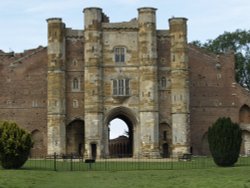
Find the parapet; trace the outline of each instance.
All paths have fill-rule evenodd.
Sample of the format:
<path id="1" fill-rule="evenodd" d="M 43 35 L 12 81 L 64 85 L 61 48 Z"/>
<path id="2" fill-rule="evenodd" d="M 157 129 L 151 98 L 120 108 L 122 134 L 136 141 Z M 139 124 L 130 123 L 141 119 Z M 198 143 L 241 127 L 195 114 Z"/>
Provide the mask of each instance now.
<path id="1" fill-rule="evenodd" d="M 153 7 L 143 7 L 136 9 L 140 12 L 155 12 L 157 9 Z"/>
<path id="2" fill-rule="evenodd" d="M 58 18 L 54 17 L 52 18 L 48 18 L 46 21 L 49 23 L 55 23 L 62 22 L 62 18 Z"/>

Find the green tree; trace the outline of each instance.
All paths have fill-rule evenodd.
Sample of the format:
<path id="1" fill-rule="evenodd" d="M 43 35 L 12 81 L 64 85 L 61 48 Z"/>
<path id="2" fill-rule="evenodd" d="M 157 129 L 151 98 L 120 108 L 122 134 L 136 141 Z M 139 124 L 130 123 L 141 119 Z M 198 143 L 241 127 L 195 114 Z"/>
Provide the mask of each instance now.
<path id="1" fill-rule="evenodd" d="M 196 41 L 190 42 L 193 44 L 199 47 L 204 48 L 214 53 L 224 53 L 232 49 L 235 53 L 235 78 L 237 82 L 243 86 L 248 86 L 246 87 L 250 88 L 250 29 L 249 31 L 241 30 L 237 30 L 233 32 L 224 32 L 224 34 L 218 36 L 216 39 L 212 40 L 211 39 L 204 43 L 199 42 L 201 41 Z"/>
<path id="2" fill-rule="evenodd" d="M 208 129 L 208 138 L 209 148 L 215 163 L 219 166 L 233 166 L 237 161 L 239 156 L 240 148 L 242 140 L 242 132 L 238 124 L 237 123 L 233 123 L 230 118 L 223 117 L 223 118 L 216 119 L 218 120 Z"/>
<path id="3" fill-rule="evenodd" d="M 31 149 L 33 145 L 31 138 L 31 135 L 24 130 L 18 127 L 16 123 L 4 121 L 5 122 L 0 122 L 0 163 L 3 168 L 8 169 L 15 169 L 19 168 L 25 163 L 28 158 Z"/>

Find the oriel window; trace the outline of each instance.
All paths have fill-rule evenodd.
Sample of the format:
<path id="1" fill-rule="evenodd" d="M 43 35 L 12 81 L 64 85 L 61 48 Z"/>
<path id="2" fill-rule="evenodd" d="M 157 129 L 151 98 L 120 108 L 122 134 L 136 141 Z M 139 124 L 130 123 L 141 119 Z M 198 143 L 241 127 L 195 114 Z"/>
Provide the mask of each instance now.
<path id="1" fill-rule="evenodd" d="M 113 95 L 116 96 L 129 96 L 129 79 L 114 79 L 113 82 Z"/>

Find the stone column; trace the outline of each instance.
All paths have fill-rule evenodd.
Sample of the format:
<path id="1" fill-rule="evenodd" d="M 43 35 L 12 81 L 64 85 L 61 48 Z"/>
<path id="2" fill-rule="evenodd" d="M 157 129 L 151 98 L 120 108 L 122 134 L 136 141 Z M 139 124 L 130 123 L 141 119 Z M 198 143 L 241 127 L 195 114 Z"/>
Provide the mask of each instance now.
<path id="1" fill-rule="evenodd" d="M 139 14 L 138 21 L 139 27 L 138 40 L 138 44 L 139 48 L 138 52 L 140 64 L 140 121 L 140 126 L 141 153 L 143 157 L 159 157 L 159 116 L 158 97 L 157 74 L 157 54 L 156 31 L 156 14 L 155 16 L 156 8 L 145 7 L 138 9 Z M 138 137 L 133 139 L 139 139 Z"/>
<path id="2" fill-rule="evenodd" d="M 190 152 L 190 139 L 189 110 L 189 82 L 188 59 L 187 34 L 187 23 L 186 25 L 187 19 L 185 18 L 173 18 L 169 20 L 170 27 L 171 47 L 171 97 L 172 105 L 171 103 L 172 109 L 172 135 L 173 149 L 172 153 L 174 157 L 186 153 Z"/>
<path id="3" fill-rule="evenodd" d="M 48 47 L 47 51 L 48 57 L 48 63 L 47 86 L 47 97 L 48 101 L 47 108 L 47 120 L 48 136 L 48 140 L 47 153 L 50 155 L 55 152 L 58 154 L 64 154 L 66 151 L 66 144 L 65 138 L 66 136 L 65 129 L 65 71 L 65 26 L 60 18 L 51 18 L 47 19 L 48 27 Z"/>
<path id="4" fill-rule="evenodd" d="M 101 29 L 102 25 L 102 18 L 103 14 L 101 9 L 93 7 L 84 9 L 84 21 L 85 25 L 84 32 L 84 52 L 85 70 L 85 74 L 84 78 L 85 82 L 84 90 L 85 96 L 85 102 L 84 106 L 85 110 L 85 155 L 88 157 L 92 157 L 91 144 L 96 144 L 97 148 L 97 157 L 100 157 L 103 152 L 104 154 L 103 141 L 103 102 L 102 98 L 103 92 L 102 83 L 103 71 L 101 66 L 102 64 L 102 33 Z"/>

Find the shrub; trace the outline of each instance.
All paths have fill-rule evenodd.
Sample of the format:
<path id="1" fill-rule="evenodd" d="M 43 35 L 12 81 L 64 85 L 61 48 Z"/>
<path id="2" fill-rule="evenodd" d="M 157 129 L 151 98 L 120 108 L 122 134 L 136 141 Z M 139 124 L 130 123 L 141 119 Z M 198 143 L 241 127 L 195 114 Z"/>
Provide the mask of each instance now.
<path id="1" fill-rule="evenodd" d="M 233 123 L 230 118 L 222 117 L 224 118 L 219 118 L 208 130 L 208 139 L 210 151 L 214 160 L 215 163 L 219 166 L 233 166 L 237 161 L 239 156 L 240 148 L 242 140 L 242 132 L 238 124 L 237 123 Z"/>
<path id="2" fill-rule="evenodd" d="M 6 121 L 0 123 L 0 163 L 3 168 L 8 169 L 15 169 L 19 168 L 25 163 L 28 158 L 31 149 L 33 145 L 31 138 L 31 135 L 24 130 L 18 127 L 16 123 L 10 122 L 6 122 Z"/>

